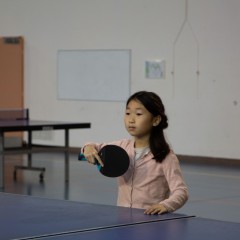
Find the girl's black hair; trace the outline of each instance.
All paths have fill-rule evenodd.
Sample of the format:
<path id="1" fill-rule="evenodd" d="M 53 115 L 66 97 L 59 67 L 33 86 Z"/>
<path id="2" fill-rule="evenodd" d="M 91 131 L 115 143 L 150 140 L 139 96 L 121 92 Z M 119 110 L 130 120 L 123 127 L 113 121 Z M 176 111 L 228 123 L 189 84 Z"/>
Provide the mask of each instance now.
<path id="1" fill-rule="evenodd" d="M 160 123 L 157 126 L 153 127 L 152 131 L 150 135 L 150 149 L 154 157 L 153 158 L 158 162 L 162 162 L 170 151 L 170 149 L 169 145 L 166 141 L 163 131 L 165 129 L 168 127 L 168 119 L 165 113 L 165 108 L 160 97 L 156 94 L 152 92 L 143 91 L 137 92 L 128 98 L 126 105 L 127 106 L 131 100 L 136 100 L 138 101 L 155 117 L 160 115 L 161 119 Z"/>

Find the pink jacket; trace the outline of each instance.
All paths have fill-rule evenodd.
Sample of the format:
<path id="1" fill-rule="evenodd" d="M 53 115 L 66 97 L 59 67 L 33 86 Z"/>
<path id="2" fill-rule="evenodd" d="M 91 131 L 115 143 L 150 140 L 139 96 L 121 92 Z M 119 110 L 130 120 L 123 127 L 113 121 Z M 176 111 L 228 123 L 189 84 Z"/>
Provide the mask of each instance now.
<path id="1" fill-rule="evenodd" d="M 164 205 L 169 212 L 173 212 L 184 205 L 188 198 L 188 190 L 183 178 L 178 160 L 176 156 L 173 152 L 169 153 L 162 163 L 158 163 L 154 160 L 151 152 L 148 153 L 140 159 L 136 161 L 134 159 L 134 141 L 125 139 L 124 140 L 113 142 L 108 144 L 118 145 L 126 150 L 130 158 L 130 166 L 126 173 L 122 176 L 118 177 L 118 206 L 137 208 L 145 209 L 151 206 L 151 205 L 160 203 Z M 99 144 L 89 143 L 94 145 L 98 151 L 106 144 Z"/>

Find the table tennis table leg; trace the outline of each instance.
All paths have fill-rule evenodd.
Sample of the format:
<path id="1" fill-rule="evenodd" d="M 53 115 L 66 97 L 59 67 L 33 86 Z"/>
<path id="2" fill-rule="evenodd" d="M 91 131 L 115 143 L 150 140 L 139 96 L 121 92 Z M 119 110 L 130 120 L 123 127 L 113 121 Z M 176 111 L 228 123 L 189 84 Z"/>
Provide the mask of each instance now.
<path id="1" fill-rule="evenodd" d="M 69 129 L 65 129 L 65 182 L 68 183 L 69 181 Z"/>
<path id="2" fill-rule="evenodd" d="M 14 180 L 17 180 L 17 170 L 25 170 L 40 171 L 39 179 L 41 183 L 42 181 L 43 183 L 44 177 L 45 168 L 43 167 L 33 167 L 32 164 L 32 155 L 31 151 L 32 143 L 32 132 L 30 129 L 28 132 L 28 145 L 30 152 L 28 154 L 28 162 L 27 166 L 15 166 L 14 169 Z"/>
<path id="3" fill-rule="evenodd" d="M 32 164 L 32 155 L 31 151 L 32 143 L 32 131 L 28 131 L 28 146 L 30 151 L 28 154 L 28 162 L 27 166 L 15 166 L 14 171 L 14 180 L 18 179 L 17 178 L 17 170 L 29 170 L 40 171 L 40 176 L 39 174 L 40 180 L 40 182 L 42 182 L 44 178 L 44 176 L 45 168 L 37 167 L 33 167 Z M 65 131 L 65 154 L 65 160 L 64 158 L 65 164 L 65 182 L 68 183 L 69 181 L 69 129 L 66 128 Z"/>
<path id="4" fill-rule="evenodd" d="M 0 132 L 0 189 L 3 188 L 4 188 L 4 133 L 2 132 Z"/>

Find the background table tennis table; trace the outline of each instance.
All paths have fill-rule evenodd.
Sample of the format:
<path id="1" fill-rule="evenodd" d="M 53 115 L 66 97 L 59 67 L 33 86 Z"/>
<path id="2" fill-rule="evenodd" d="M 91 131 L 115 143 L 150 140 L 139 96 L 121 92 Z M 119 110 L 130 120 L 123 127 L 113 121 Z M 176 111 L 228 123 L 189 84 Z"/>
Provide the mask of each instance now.
<path id="1" fill-rule="evenodd" d="M 223 240 L 229 239 L 234 240 L 238 240 L 240 235 L 240 224 L 207 219 L 175 213 L 169 213 L 161 215 L 145 215 L 142 209 L 135 209 L 113 206 L 84 203 L 71 201 L 50 199 L 28 196 L 4 193 L 0 193 L 0 232 L 1 240 L 20 239 L 43 239 L 62 240 L 89 239 L 139 240 L 145 239 L 154 240 Z"/>
<path id="2" fill-rule="evenodd" d="M 65 181 L 67 182 L 69 179 L 69 153 L 68 149 L 69 145 L 69 129 L 77 129 L 90 128 L 91 124 L 89 123 L 59 122 L 51 121 L 47 121 L 25 120 L 21 120 L 0 121 L 0 188 L 4 188 L 4 155 L 7 151 L 4 148 L 4 132 L 10 132 L 23 131 L 28 133 L 28 161 L 28 166 L 21 168 L 26 169 L 37 170 L 44 171 L 43 167 L 42 169 L 31 166 L 31 157 L 32 137 L 32 131 L 51 130 L 64 130 L 65 142 L 64 146 L 65 154 Z"/>

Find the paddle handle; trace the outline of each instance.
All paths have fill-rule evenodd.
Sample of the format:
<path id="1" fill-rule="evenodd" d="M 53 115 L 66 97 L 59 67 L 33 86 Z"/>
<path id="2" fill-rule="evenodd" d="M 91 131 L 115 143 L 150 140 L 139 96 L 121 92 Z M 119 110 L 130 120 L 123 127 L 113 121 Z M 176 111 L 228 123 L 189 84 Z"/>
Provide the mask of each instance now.
<path id="1" fill-rule="evenodd" d="M 78 158 L 79 161 L 87 161 L 87 160 L 84 155 L 83 153 L 79 153 Z"/>
<path id="2" fill-rule="evenodd" d="M 79 161 L 87 161 L 87 160 L 84 155 L 83 153 L 79 153 L 78 158 Z M 94 165 L 97 165 L 98 170 L 100 171 L 101 169 L 101 165 L 96 161 L 95 161 Z"/>

